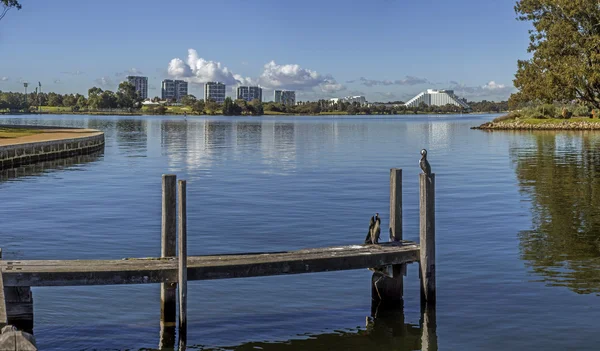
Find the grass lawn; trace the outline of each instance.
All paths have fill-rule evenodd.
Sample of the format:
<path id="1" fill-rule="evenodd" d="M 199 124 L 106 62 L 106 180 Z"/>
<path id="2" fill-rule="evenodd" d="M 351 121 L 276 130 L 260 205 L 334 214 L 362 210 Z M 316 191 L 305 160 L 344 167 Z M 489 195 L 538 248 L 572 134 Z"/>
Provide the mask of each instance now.
<path id="1" fill-rule="evenodd" d="M 42 132 L 38 130 L 25 129 L 17 128 L 0 128 L 0 138 L 14 138 L 32 135 L 37 134 Z"/>

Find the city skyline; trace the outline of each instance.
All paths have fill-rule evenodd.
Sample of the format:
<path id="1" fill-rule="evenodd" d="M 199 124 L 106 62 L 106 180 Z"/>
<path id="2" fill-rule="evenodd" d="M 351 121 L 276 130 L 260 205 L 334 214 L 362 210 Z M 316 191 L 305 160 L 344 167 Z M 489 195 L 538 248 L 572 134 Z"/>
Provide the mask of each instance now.
<path id="1" fill-rule="evenodd" d="M 153 2 L 133 1 L 121 4 L 125 8 L 115 13 L 116 1 L 108 1 L 105 6 L 69 1 L 53 4 L 25 2 L 22 11 L 13 11 L 0 24 L 0 34 L 11 32 L 0 39 L 3 63 L 0 67 L 0 91 L 22 91 L 22 81 L 42 82 L 48 91 L 85 94 L 92 86 L 113 90 L 129 75 L 143 75 L 149 78 L 148 97 L 161 96 L 160 82 L 164 79 L 180 79 L 189 82 L 189 93 L 199 97 L 203 96 L 203 85 L 208 81 L 222 81 L 230 87 L 238 85 L 261 85 L 266 96 L 272 96 L 274 89 L 295 90 L 300 101 L 364 94 L 368 101 L 405 101 L 425 89 L 450 89 L 470 100 L 506 100 L 513 90 L 512 84 L 517 60 L 528 58 L 526 24 L 516 22 L 512 7 L 501 4 L 464 0 L 432 5 L 382 0 L 364 4 L 360 9 L 349 7 L 338 1 L 325 4 L 309 1 L 304 5 L 284 3 L 276 7 L 269 1 L 251 6 L 240 2 L 199 4 L 187 1 L 177 4 L 187 9 L 175 19 L 165 18 L 159 6 L 153 6 Z M 193 19 L 193 13 L 228 13 L 228 24 L 216 33 L 213 40 L 200 40 L 194 32 L 201 29 Z M 282 41 L 284 34 L 274 29 L 286 25 L 280 15 L 292 13 L 287 34 L 297 38 L 292 41 Z M 169 35 L 168 31 L 154 29 L 151 23 L 178 23 L 178 36 Z M 243 26 L 252 40 L 234 40 L 236 31 Z M 57 28 L 46 28 L 42 19 L 50 15 L 57 20 Z M 39 37 L 38 32 L 43 29 L 46 36 L 60 33 L 60 41 L 49 41 Z M 202 21 L 209 27 L 221 20 L 208 16 Z M 142 34 L 127 31 L 139 26 L 147 29 Z M 135 19 L 125 14 L 134 9 L 139 15 Z M 82 27 L 83 31 L 66 31 L 65 27 Z M 111 15 L 110 27 L 100 19 Z M 316 5 L 325 11 L 308 11 Z M 160 43 L 161 51 L 152 43 Z M 311 17 L 310 26 L 304 21 Z"/>

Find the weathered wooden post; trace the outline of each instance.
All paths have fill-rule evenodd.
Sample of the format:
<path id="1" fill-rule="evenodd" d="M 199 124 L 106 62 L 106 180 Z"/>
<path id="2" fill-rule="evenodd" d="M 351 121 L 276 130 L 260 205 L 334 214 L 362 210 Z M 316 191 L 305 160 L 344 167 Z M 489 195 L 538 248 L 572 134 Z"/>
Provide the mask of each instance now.
<path id="1" fill-rule="evenodd" d="M 10 286 L 4 287 L 4 296 L 6 312 L 8 324 L 16 326 L 20 330 L 32 333 L 33 331 L 33 320 L 34 316 L 33 311 L 33 298 L 31 288 L 27 286 L 18 287 Z M 0 249 L 0 259 L 2 259 L 2 253 Z"/>
<path id="2" fill-rule="evenodd" d="M 178 195 L 179 199 L 178 208 L 178 260 L 178 278 L 179 300 L 179 347 L 180 351 L 185 351 L 187 339 L 187 235 L 186 190 L 186 180 L 178 180 Z"/>
<path id="3" fill-rule="evenodd" d="M 176 175 L 162 175 L 162 209 L 161 232 L 161 258 L 175 257 L 177 249 L 176 244 L 176 237 L 177 233 L 176 222 L 177 211 L 176 204 Z M 175 282 L 169 283 L 161 283 L 161 305 L 160 336 L 159 349 L 168 348 L 173 348 L 175 344 L 176 316 L 176 300 L 177 292 Z"/>
<path id="4" fill-rule="evenodd" d="M 390 241 L 401 241 L 403 237 L 402 228 L 402 169 L 391 168 L 390 173 L 390 226 L 389 231 L 390 237 Z"/>
<path id="5" fill-rule="evenodd" d="M 15 287 L 5 287 L 3 281 L 2 273 L 0 270 L 0 350 L 12 350 L 33 351 L 37 350 L 36 343 L 34 336 L 28 333 L 16 330 L 18 329 L 8 323 L 9 319 L 7 308 L 7 303 L 5 297 L 5 290 L 12 290 L 17 288 Z M 2 250 L 0 247 L 0 262 L 2 259 Z"/>
<path id="6" fill-rule="evenodd" d="M 0 270 L 0 329 L 7 325 L 8 323 L 8 319 L 7 315 L 5 297 L 3 280 L 2 273 Z M 0 262 L 2 259 L 2 250 L 0 247 Z"/>
<path id="7" fill-rule="evenodd" d="M 395 307 L 403 305 L 403 273 L 405 270 L 405 265 L 395 265 L 386 267 L 383 271 L 377 271 L 372 274 L 372 297 L 373 303 L 379 307 L 381 303 Z M 390 170 L 390 218 L 389 237 L 391 242 L 397 242 L 402 240 L 402 170 L 394 168 Z"/>
<path id="8" fill-rule="evenodd" d="M 423 173 L 419 174 L 420 184 L 420 267 L 421 289 L 421 303 L 429 305 L 431 307 L 435 305 L 436 295 L 435 256 L 435 173 L 427 174 Z"/>

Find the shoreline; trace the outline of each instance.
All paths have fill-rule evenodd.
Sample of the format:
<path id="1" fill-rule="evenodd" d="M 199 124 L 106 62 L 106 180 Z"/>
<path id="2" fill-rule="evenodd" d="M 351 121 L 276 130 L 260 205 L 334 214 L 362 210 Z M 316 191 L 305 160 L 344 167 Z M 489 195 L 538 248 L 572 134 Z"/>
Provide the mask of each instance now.
<path id="1" fill-rule="evenodd" d="M 544 130 L 548 131 L 575 130 L 600 130 L 600 120 L 586 117 L 577 117 L 579 118 L 565 119 L 537 119 L 517 120 L 513 119 L 496 122 L 492 121 L 484 123 L 478 126 L 471 127 L 470 129 L 479 130 L 522 130 L 527 131 Z"/>
<path id="2" fill-rule="evenodd" d="M 103 111 L 90 111 L 84 112 L 62 111 L 43 111 L 41 112 L 0 112 L 0 116 L 9 115 L 17 115 L 21 116 L 28 115 L 88 115 L 111 116 L 177 116 L 200 117 L 222 116 L 227 117 L 251 117 L 274 116 L 305 116 L 309 117 L 320 116 L 387 116 L 418 115 L 446 115 L 450 116 L 457 115 L 466 115 L 497 114 L 503 112 L 481 112 L 459 113 L 425 113 L 423 112 L 399 114 L 376 114 L 378 113 L 366 114 L 362 113 L 356 114 L 349 114 L 343 111 L 334 113 L 330 112 L 314 114 L 296 113 L 289 113 L 273 112 L 267 111 L 261 115 L 235 115 L 213 114 L 203 114 L 187 113 L 189 114 L 168 112 L 161 114 L 157 114 L 141 112 Z"/>
<path id="3" fill-rule="evenodd" d="M 39 133 L 11 138 L 4 138 L 0 139 L 0 170 L 12 168 L 19 166 L 43 161 L 59 159 L 73 156 L 90 154 L 104 149 L 105 140 L 103 131 L 93 129 L 42 127 L 38 126 Z M 17 130 L 27 128 L 29 126 L 16 127 L 18 126 L 4 126 L 0 125 L 0 127 Z"/>

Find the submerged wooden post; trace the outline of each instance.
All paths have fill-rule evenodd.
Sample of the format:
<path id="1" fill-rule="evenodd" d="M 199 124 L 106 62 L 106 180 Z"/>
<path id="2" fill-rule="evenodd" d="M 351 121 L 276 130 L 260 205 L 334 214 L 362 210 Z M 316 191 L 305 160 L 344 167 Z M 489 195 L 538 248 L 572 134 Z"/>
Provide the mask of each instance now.
<path id="1" fill-rule="evenodd" d="M 178 278 L 179 300 L 179 345 L 180 351 L 185 351 L 187 339 L 187 238 L 186 187 L 186 180 L 178 180 L 178 195 L 179 199 L 178 208 L 178 264 Z"/>
<path id="2" fill-rule="evenodd" d="M 161 232 L 161 258 L 175 257 L 177 249 L 176 244 L 176 210 L 176 175 L 162 175 L 162 209 Z M 160 336 L 159 349 L 168 348 L 173 348 L 175 344 L 176 310 L 176 300 L 177 292 L 175 282 L 171 283 L 161 283 L 161 305 Z"/>
<path id="3" fill-rule="evenodd" d="M 428 175 L 423 173 L 419 174 L 420 184 L 420 267 L 421 289 L 421 304 L 427 304 L 431 307 L 435 305 L 436 295 L 435 256 L 435 174 Z"/>

